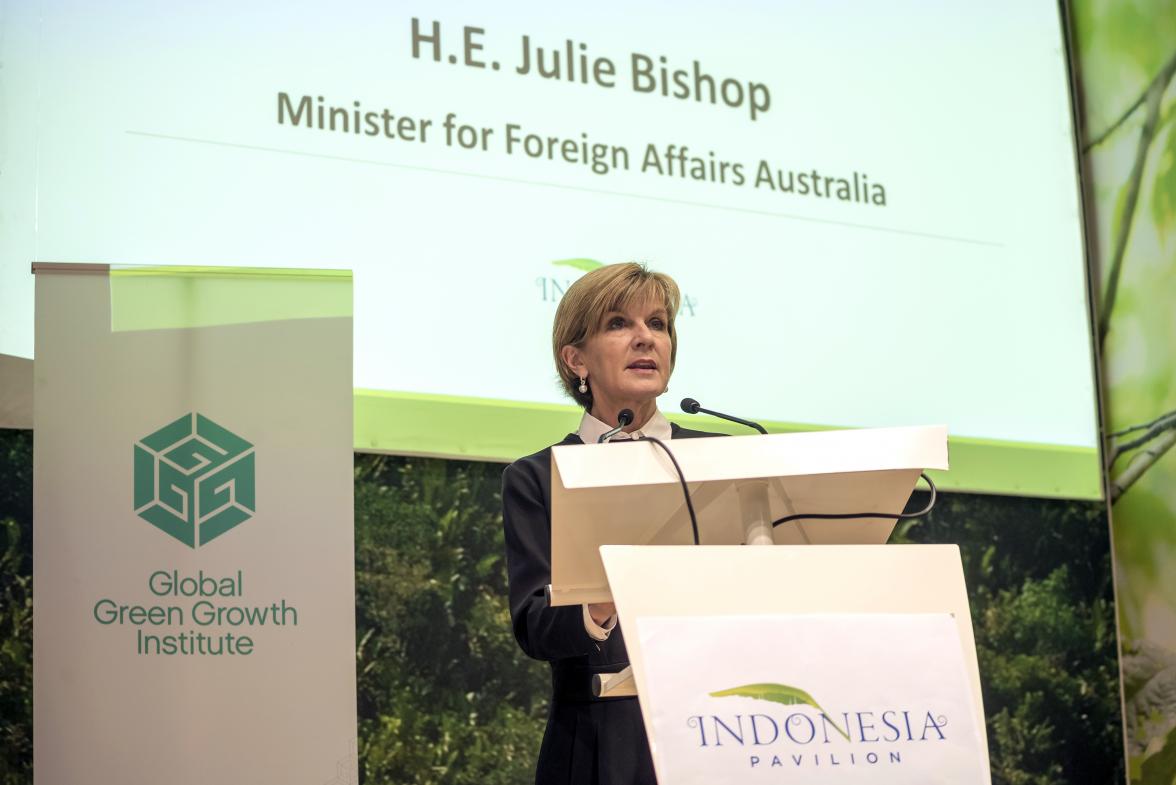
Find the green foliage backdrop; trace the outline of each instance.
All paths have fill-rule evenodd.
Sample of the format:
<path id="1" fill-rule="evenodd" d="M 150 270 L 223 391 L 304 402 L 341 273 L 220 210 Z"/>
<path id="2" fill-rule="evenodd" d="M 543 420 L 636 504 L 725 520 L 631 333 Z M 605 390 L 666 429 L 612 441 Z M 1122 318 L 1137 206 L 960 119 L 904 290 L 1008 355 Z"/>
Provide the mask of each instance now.
<path id="1" fill-rule="evenodd" d="M 0 742 L 3 746 L 0 761 L 0 785 L 31 785 L 32 731 L 32 442 L 31 432 L 0 430 Z"/>
<path id="2" fill-rule="evenodd" d="M 501 465 L 359 455 L 355 467 L 359 757 L 363 782 L 492 785 L 530 782 L 543 724 L 548 684 L 547 668 L 521 655 L 509 630 L 499 499 Z M 905 523 L 896 533 L 895 542 L 957 542 L 961 546 L 970 594 L 983 683 L 994 778 L 997 785 L 1101 784 L 1122 781 L 1121 731 L 1106 519 L 1099 505 L 948 494 L 927 519 Z M 4 740 L 0 785 L 31 784 L 31 434 L 0 430 L 0 516 L 2 537 L 0 629 L 0 735 Z"/>
<path id="3" fill-rule="evenodd" d="M 510 632 L 499 504 L 501 465 L 434 460 L 407 460 L 376 456 L 356 456 L 356 561 L 360 764 L 366 782 L 492 785 L 527 782 L 542 730 L 547 688 L 546 667 L 523 656 Z"/>
<path id="4" fill-rule="evenodd" d="M 1092 259 L 1096 267 L 1098 322 L 1109 417 L 1106 452 L 1113 509 L 1119 619 L 1122 635 L 1130 781 L 1153 785 L 1176 783 L 1176 576 L 1176 435 L 1176 129 L 1176 3 L 1171 0 L 1075 0 L 1072 20 L 1082 107 L 1082 145 L 1086 160 Z"/>
<path id="5" fill-rule="evenodd" d="M 1060 785 L 1064 783 L 1118 783 L 1124 780 L 1118 667 L 1107 521 L 1103 504 L 963 495 L 943 496 L 929 517 L 902 523 L 891 542 L 956 543 L 960 546 L 969 593 L 983 689 L 994 783 L 1001 785 Z"/>

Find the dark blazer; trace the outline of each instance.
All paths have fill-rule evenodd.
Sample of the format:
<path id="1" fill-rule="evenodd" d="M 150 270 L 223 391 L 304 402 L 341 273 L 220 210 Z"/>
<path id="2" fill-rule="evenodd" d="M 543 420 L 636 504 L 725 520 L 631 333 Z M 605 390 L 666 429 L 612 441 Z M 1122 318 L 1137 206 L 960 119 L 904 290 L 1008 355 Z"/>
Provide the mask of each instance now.
<path id="1" fill-rule="evenodd" d="M 629 664 L 621 629 L 617 626 L 606 641 L 597 642 L 585 631 L 582 606 L 548 607 L 544 589 L 550 582 L 550 447 L 513 462 L 504 470 L 502 497 L 512 625 L 515 636 L 527 656 L 550 662 L 552 673 L 552 692 L 548 720 L 537 764 L 536 785 L 657 785 L 637 698 L 594 699 L 591 689 L 592 674 L 617 672 Z M 686 429 L 672 423 L 672 439 L 720 435 Z M 578 436 L 570 433 L 559 445 L 583 444 Z"/>

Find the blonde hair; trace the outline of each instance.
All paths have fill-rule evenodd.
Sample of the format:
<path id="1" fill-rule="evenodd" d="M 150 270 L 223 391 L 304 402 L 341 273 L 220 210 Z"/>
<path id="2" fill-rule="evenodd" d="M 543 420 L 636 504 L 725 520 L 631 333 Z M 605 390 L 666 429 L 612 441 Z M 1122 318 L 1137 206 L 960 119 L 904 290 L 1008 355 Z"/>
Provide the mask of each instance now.
<path id="1" fill-rule="evenodd" d="M 586 341 L 600 331 L 604 315 L 610 312 L 623 310 L 632 303 L 649 300 L 662 303 L 667 313 L 667 329 L 671 342 L 671 371 L 675 360 L 677 345 L 675 319 L 680 303 L 680 290 L 675 281 L 666 274 L 650 271 L 642 264 L 627 262 L 600 267 L 584 275 L 569 287 L 558 305 L 553 325 L 552 344 L 555 363 L 564 391 L 586 410 L 590 410 L 593 402 L 591 388 L 585 393 L 579 392 L 580 378 L 566 365 L 561 356 L 562 347 L 569 345 L 582 348 Z"/>

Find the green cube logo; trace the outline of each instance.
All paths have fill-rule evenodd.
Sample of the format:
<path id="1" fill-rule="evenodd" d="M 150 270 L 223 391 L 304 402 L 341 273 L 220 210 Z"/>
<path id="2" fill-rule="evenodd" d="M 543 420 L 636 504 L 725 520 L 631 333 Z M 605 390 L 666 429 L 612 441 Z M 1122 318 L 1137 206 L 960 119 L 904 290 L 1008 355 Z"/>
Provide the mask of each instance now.
<path id="1" fill-rule="evenodd" d="M 134 445 L 134 509 L 138 516 L 192 548 L 205 544 L 250 518 L 255 511 L 255 462 L 253 445 L 201 414 L 189 413 L 141 439 Z"/>

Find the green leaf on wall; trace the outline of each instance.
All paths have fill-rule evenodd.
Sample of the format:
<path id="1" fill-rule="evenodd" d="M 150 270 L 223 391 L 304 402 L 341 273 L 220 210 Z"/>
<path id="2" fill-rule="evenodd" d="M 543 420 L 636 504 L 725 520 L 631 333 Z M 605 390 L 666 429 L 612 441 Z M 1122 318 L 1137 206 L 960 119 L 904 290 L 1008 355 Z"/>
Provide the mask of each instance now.
<path id="1" fill-rule="evenodd" d="M 1115 199 L 1110 226 L 1111 227 L 1110 238 L 1112 249 L 1118 241 L 1123 215 L 1130 186 L 1129 182 L 1125 181 L 1119 188 Z"/>
<path id="2" fill-rule="evenodd" d="M 1167 129 L 1166 140 L 1159 152 L 1159 161 L 1152 187 L 1151 200 L 1152 217 L 1159 235 L 1163 238 L 1176 218 L 1176 126 L 1171 122 L 1176 115 L 1176 101 L 1165 110 L 1165 115 L 1161 122 Z"/>
<path id="3" fill-rule="evenodd" d="M 1176 727 L 1166 737 L 1164 745 L 1154 753 L 1143 759 L 1138 780 L 1139 785 L 1173 785 L 1176 781 Z"/>
<path id="4" fill-rule="evenodd" d="M 1102 10 L 1094 35 L 1105 41 L 1111 51 L 1132 63 L 1144 74 L 1154 74 L 1162 65 L 1170 51 L 1172 25 L 1176 23 L 1176 6 L 1169 0 L 1136 0 L 1130 2 L 1112 1 L 1100 3 Z"/>

